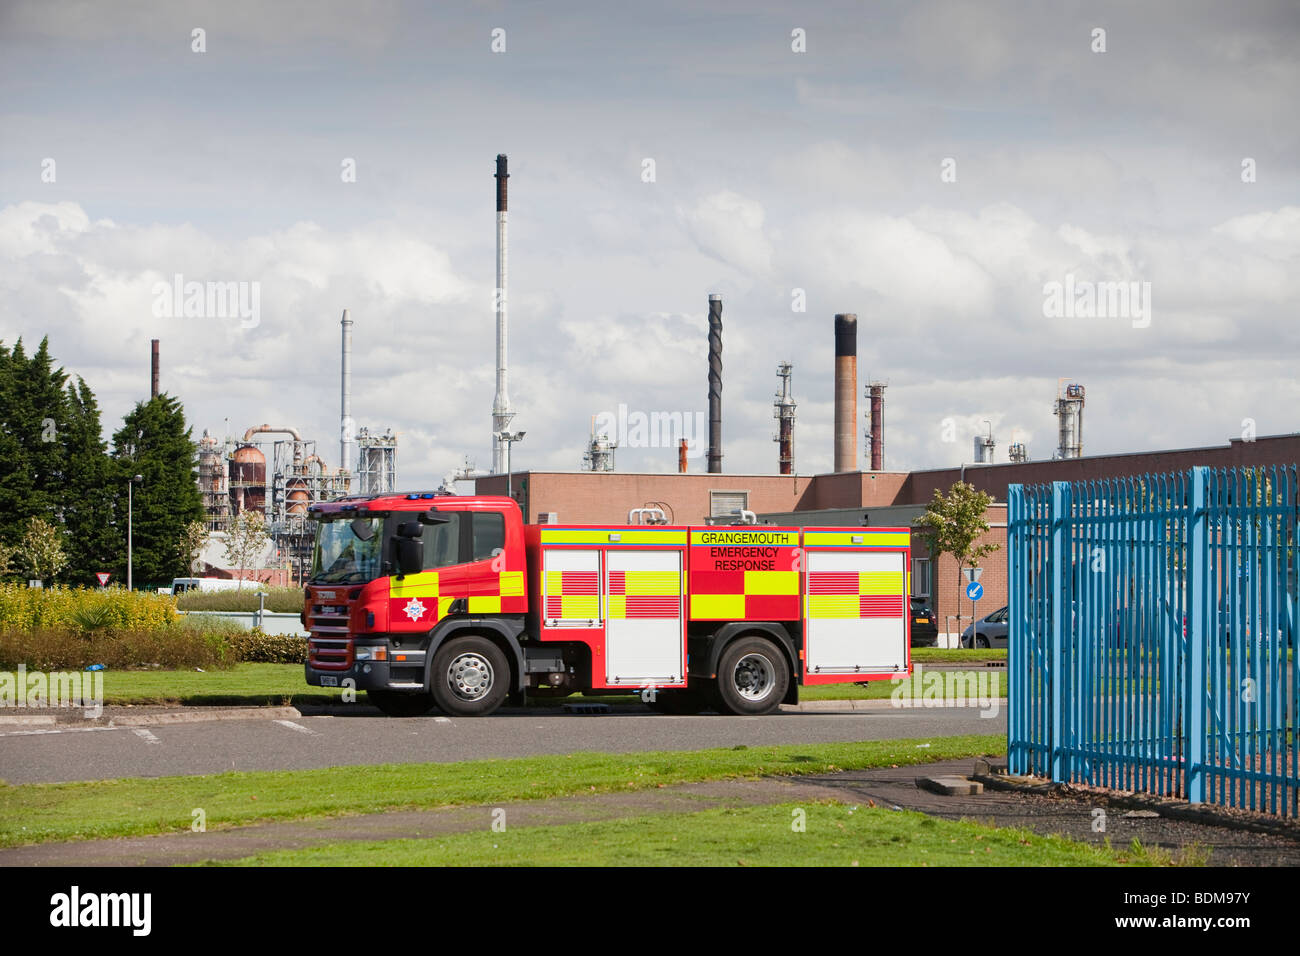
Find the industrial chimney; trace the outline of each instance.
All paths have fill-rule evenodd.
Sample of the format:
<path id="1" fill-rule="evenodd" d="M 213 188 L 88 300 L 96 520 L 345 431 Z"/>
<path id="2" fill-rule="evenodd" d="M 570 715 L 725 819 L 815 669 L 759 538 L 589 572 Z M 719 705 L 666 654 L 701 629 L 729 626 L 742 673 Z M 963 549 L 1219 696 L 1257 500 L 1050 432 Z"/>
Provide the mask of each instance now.
<path id="1" fill-rule="evenodd" d="M 493 461 L 493 474 L 504 474 L 509 453 L 507 443 L 498 436 L 506 429 L 515 414 L 508 397 L 507 346 L 508 327 L 507 318 L 507 156 L 499 153 L 496 158 L 496 203 L 497 227 L 496 292 L 494 298 L 496 313 L 496 390 L 492 411 Z"/>
<path id="2" fill-rule="evenodd" d="M 709 303 L 708 332 L 709 351 L 708 366 L 709 432 L 708 473 L 722 473 L 721 422 L 722 362 L 722 303 L 720 294 L 710 294 L 708 298 Z"/>
<path id="3" fill-rule="evenodd" d="M 834 319 L 835 343 L 834 472 L 844 472 L 857 470 L 856 415 L 857 361 L 856 314 L 837 314 Z"/>
<path id="4" fill-rule="evenodd" d="M 787 475 L 792 473 L 794 456 L 793 449 L 793 433 L 796 405 L 792 397 L 791 379 L 793 366 L 788 362 L 781 362 L 778 366 L 777 373 L 781 383 L 780 389 L 776 394 L 774 404 L 774 416 L 778 421 L 778 432 L 774 440 L 778 443 L 778 465 L 780 474 Z"/>
<path id="5" fill-rule="evenodd" d="M 883 471 L 883 413 L 884 401 L 883 394 L 887 384 L 880 382 L 871 382 L 868 387 L 868 392 L 870 400 L 870 431 L 869 435 L 871 460 L 870 467 L 872 471 Z"/>
<path id="6" fill-rule="evenodd" d="M 1058 383 L 1058 395 L 1053 411 L 1058 417 L 1058 447 L 1053 457 L 1057 459 L 1070 459 L 1082 457 L 1082 419 L 1085 402 L 1085 387 L 1080 384 L 1064 384 L 1066 380 L 1062 379 Z"/>
<path id="7" fill-rule="evenodd" d="M 352 325 L 349 310 L 345 309 L 342 314 L 341 323 L 341 410 L 340 433 L 340 469 L 349 471 L 351 459 L 349 447 L 354 440 L 350 407 L 351 375 Z"/>
<path id="8" fill-rule="evenodd" d="M 159 394 L 159 374 L 160 370 L 159 343 L 159 339 L 151 339 L 151 398 L 157 398 Z"/>

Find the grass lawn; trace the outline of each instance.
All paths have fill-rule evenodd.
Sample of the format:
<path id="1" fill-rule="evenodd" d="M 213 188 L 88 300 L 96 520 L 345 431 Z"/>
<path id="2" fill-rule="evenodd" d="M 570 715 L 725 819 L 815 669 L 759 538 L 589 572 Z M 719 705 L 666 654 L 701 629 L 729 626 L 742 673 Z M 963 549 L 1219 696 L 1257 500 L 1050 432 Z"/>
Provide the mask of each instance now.
<path id="1" fill-rule="evenodd" d="M 981 666 L 987 661 L 1007 661 L 1007 649 L 968 649 L 956 648 L 912 647 L 911 654 L 913 663 L 959 663 Z"/>
<path id="2" fill-rule="evenodd" d="M 337 843 L 308 849 L 277 851 L 219 864 L 267 866 L 1026 866 L 1091 866 L 1150 865 L 1158 861 L 1137 848 L 1119 851 L 1017 829 L 997 828 L 966 821 L 947 821 L 918 813 L 827 802 L 709 810 L 687 814 L 660 814 L 604 822 L 518 828 L 457 834 L 439 838 Z M 803 811 L 802 833 L 792 827 Z"/>
<path id="3" fill-rule="evenodd" d="M 1005 736 L 987 735 L 908 740 L 624 754 L 577 753 L 569 755 L 439 764 L 420 763 L 341 767 L 296 771 L 256 772 L 9 786 L 0 784 L 0 846 L 188 830 L 195 808 L 203 808 L 209 829 L 267 820 L 285 820 L 410 808 L 430 808 L 618 790 L 643 789 L 697 781 L 768 775 L 797 775 L 1000 754 L 1005 752 Z"/>
<path id="4" fill-rule="evenodd" d="M 273 706 L 337 702 L 342 690 L 312 687 L 306 684 L 302 664 L 241 663 L 230 669 L 202 672 L 191 670 L 104 671 L 104 703 L 110 705 L 216 705 Z"/>
<path id="5" fill-rule="evenodd" d="M 302 664 L 241 663 L 230 669 L 201 672 L 194 670 L 110 670 L 104 672 L 104 703 L 108 705 L 168 705 L 279 706 L 334 703 L 341 699 L 341 689 L 312 687 L 306 684 Z M 850 684 L 817 685 L 800 688 L 800 700 L 890 699 L 896 686 L 890 680 L 870 682 L 866 687 Z M 633 703 L 636 697 L 619 695 L 591 698 L 606 703 Z M 991 674 L 998 674 L 1000 696 L 1006 696 L 1005 674 L 999 669 L 988 669 Z M 537 701 L 537 706 L 558 707 L 560 702 L 551 699 Z M 972 670 L 984 671 L 983 663 L 973 663 Z M 577 701 L 585 698 L 573 697 L 565 700 Z"/>

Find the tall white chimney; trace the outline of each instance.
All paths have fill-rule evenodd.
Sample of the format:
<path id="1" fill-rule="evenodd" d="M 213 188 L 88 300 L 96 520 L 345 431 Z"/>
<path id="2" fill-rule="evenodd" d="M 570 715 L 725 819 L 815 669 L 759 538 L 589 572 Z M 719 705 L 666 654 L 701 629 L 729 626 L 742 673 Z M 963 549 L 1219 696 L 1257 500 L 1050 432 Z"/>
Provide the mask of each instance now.
<path id="1" fill-rule="evenodd" d="M 351 458 L 349 446 L 354 442 L 354 430 L 350 410 L 351 375 L 352 323 L 349 310 L 345 309 L 342 314 L 341 325 L 341 412 L 340 435 L 340 468 L 349 470 Z"/>
<path id="2" fill-rule="evenodd" d="M 507 445 L 497 437 L 510 423 L 514 415 L 508 394 L 508 382 L 507 339 L 508 335 L 507 304 L 507 156 L 499 153 L 496 158 L 497 251 L 495 304 L 496 314 L 496 390 L 492 412 L 493 459 L 492 472 L 499 475 L 505 472 L 508 455 Z"/>

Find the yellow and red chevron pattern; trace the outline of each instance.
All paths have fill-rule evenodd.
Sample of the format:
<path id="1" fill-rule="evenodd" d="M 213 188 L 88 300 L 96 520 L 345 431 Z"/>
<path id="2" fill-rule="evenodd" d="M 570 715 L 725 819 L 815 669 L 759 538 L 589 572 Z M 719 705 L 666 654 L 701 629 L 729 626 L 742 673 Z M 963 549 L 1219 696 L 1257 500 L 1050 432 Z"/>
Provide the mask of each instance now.
<path id="1" fill-rule="evenodd" d="M 859 618 L 900 617 L 904 612 L 904 574 L 901 569 L 896 571 L 831 571 L 809 572 L 806 612 L 808 618 Z"/>
<path id="2" fill-rule="evenodd" d="M 608 616 L 612 619 L 675 619 L 680 617 L 681 575 L 676 571 L 610 571 L 608 585 Z"/>
<path id="3" fill-rule="evenodd" d="M 799 571 L 691 571 L 690 615 L 694 619 L 727 620 L 791 620 L 799 618 Z"/>
<path id="4" fill-rule="evenodd" d="M 471 614 L 522 613 L 527 610 L 527 600 L 525 591 L 523 571 L 502 571 L 492 575 L 476 577 L 470 585 L 467 610 Z"/>
<path id="5" fill-rule="evenodd" d="M 565 571 L 546 570 L 544 585 L 545 617 L 549 619 L 594 620 L 600 619 L 599 606 L 599 572 L 595 570 Z"/>
<path id="6" fill-rule="evenodd" d="M 423 628 L 430 627 L 446 615 L 454 597 L 442 595 L 439 574 L 436 570 L 390 578 L 389 607 L 390 620 L 396 625 L 418 625 Z"/>

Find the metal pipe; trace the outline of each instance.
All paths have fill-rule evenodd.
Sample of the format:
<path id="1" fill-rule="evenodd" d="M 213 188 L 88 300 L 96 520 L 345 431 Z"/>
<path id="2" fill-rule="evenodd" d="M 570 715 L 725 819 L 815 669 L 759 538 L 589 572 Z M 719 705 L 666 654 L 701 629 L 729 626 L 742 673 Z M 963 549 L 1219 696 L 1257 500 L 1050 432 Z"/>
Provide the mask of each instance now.
<path id="1" fill-rule="evenodd" d="M 708 339 L 709 346 L 708 363 L 709 445 L 707 473 L 722 473 L 721 418 L 722 368 L 722 303 L 720 294 L 709 294 Z"/>
<path id="2" fill-rule="evenodd" d="M 284 433 L 289 434 L 294 438 L 295 442 L 302 442 L 303 440 L 297 429 L 286 426 L 264 424 L 251 427 L 244 433 L 243 440 L 244 445 L 250 443 L 255 434 L 264 433 Z"/>
<path id="3" fill-rule="evenodd" d="M 844 472 L 857 470 L 856 415 L 857 361 L 856 314 L 837 314 L 834 319 L 835 347 L 834 472 Z"/>
<path id="4" fill-rule="evenodd" d="M 496 390 L 492 411 L 493 457 L 493 474 L 499 474 L 506 470 L 509 453 L 506 443 L 500 437 L 515 416 L 508 394 L 508 325 L 507 302 L 508 263 L 507 254 L 507 156 L 499 153 L 496 158 L 496 206 L 497 228 L 496 288 L 494 298 L 496 314 Z"/>
<path id="5" fill-rule="evenodd" d="M 340 471 L 347 471 L 351 460 L 350 447 L 354 439 L 350 410 L 352 331 L 353 323 L 348 309 L 344 309 L 341 322 L 341 403 L 340 440 Z"/>

